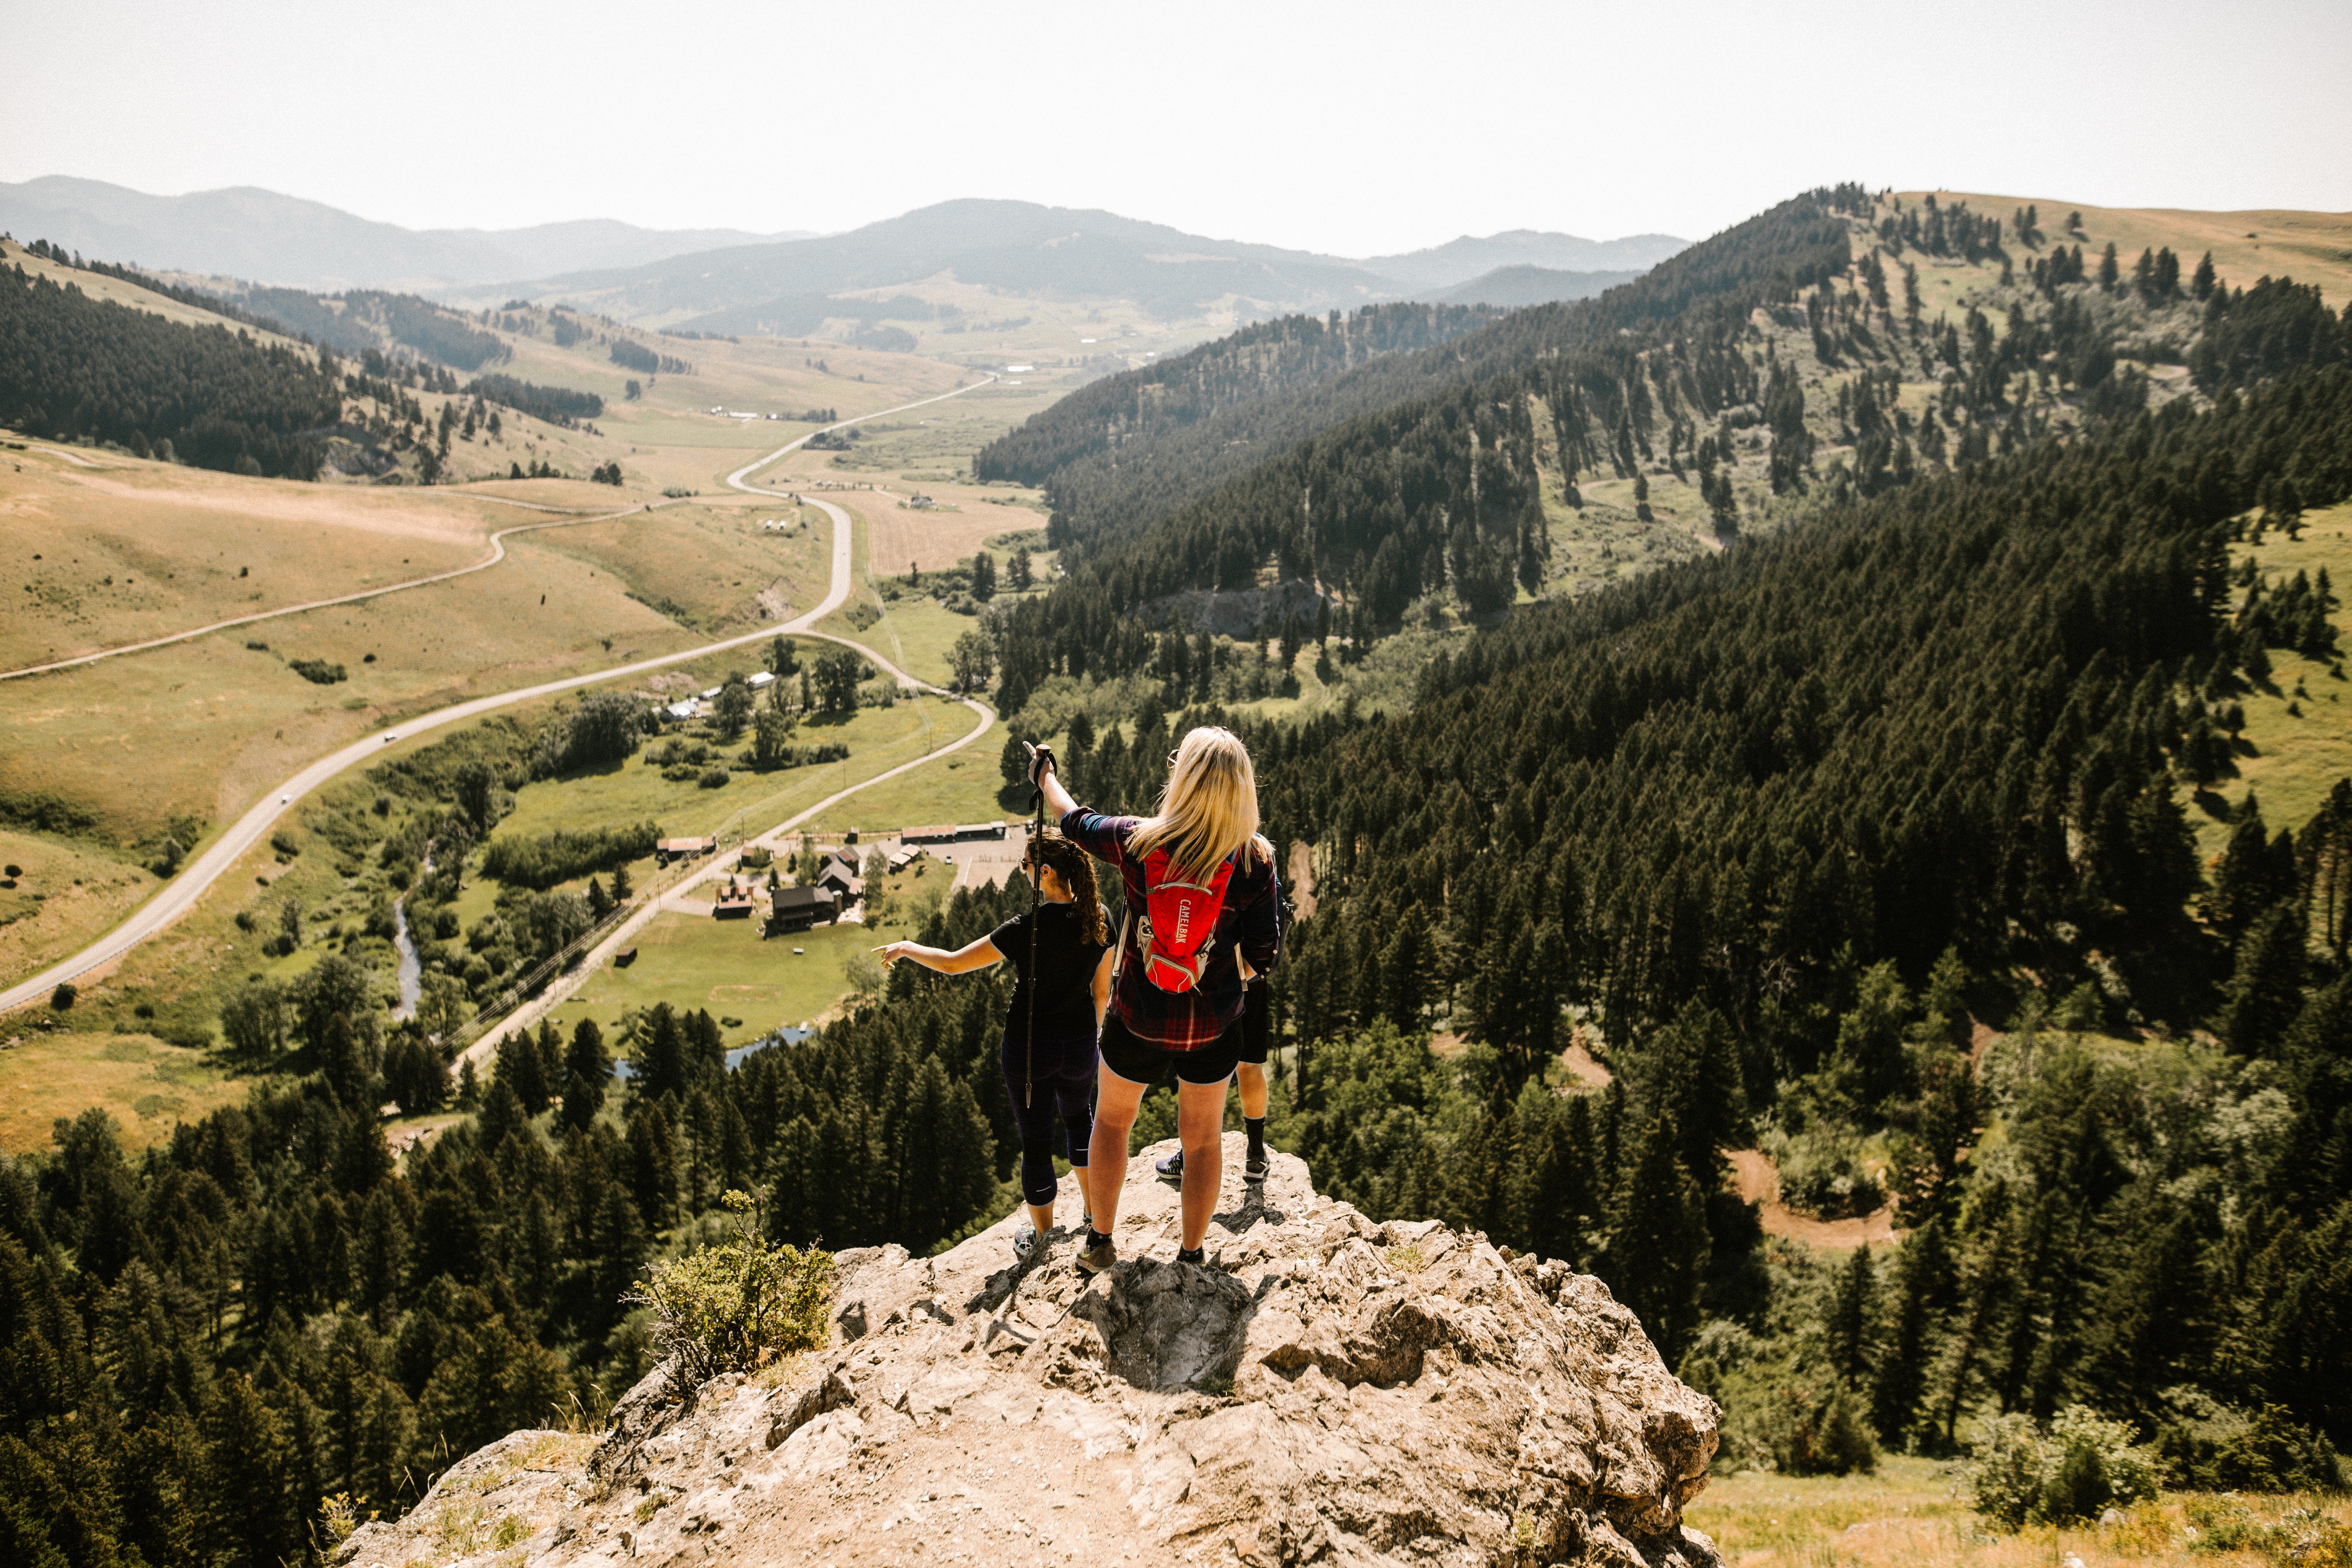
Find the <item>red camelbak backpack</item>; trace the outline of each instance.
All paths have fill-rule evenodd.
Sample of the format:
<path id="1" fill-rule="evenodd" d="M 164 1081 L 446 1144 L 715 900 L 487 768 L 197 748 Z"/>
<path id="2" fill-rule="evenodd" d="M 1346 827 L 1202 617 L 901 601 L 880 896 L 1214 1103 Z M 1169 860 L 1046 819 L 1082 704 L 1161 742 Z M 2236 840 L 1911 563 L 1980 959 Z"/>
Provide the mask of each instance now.
<path id="1" fill-rule="evenodd" d="M 1206 884 L 1180 880 L 1171 874 L 1171 853 L 1164 848 L 1152 851 L 1144 860 L 1148 910 L 1142 915 L 1137 935 L 1145 977 L 1165 992 L 1186 993 L 1197 988 L 1209 961 L 1211 942 L 1233 868 L 1230 860 L 1220 864 Z"/>

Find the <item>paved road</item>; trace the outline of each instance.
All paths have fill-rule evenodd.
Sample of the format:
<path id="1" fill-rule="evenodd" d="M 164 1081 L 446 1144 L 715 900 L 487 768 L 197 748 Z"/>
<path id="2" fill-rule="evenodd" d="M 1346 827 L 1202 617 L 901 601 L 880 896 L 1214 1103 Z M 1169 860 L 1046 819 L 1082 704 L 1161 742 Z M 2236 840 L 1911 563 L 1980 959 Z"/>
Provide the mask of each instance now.
<path id="1" fill-rule="evenodd" d="M 386 744 L 514 704 L 626 678 L 772 637 L 782 632 L 821 636 L 854 647 L 910 686 L 921 685 L 860 644 L 809 629 L 845 601 L 852 591 L 853 532 L 850 515 L 828 501 L 808 497 L 834 521 L 834 548 L 829 591 L 822 603 L 797 619 L 659 658 L 469 700 L 411 719 L 323 757 L 269 792 L 121 925 L 74 956 L 0 992 L 0 1013 L 44 1001 L 60 983 L 78 979 L 117 959 L 184 914 L 299 799 L 345 770 L 381 754 Z M 744 476 L 785 456 L 809 438 L 806 435 L 730 475 L 729 485 L 753 494 L 773 495 L 743 482 Z M 971 703 L 984 722 L 963 741 L 865 783 L 890 777 L 975 739 L 994 719 L 983 704 Z M 958 390 L 878 413 L 896 413 L 971 389 Z M 353 597 L 373 597 L 391 589 Z"/>

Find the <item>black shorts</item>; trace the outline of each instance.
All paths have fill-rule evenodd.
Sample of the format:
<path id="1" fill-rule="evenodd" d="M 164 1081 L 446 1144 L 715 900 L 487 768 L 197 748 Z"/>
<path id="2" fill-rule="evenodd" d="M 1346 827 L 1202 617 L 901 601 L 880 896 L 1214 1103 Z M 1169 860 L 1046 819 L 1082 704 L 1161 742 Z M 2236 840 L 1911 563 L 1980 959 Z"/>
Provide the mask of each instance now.
<path id="1" fill-rule="evenodd" d="M 1125 1081 L 1150 1087 L 1159 1082 L 1172 1068 L 1180 1082 L 1201 1086 L 1219 1086 L 1233 1078 L 1239 1058 L 1244 1025 L 1239 1020 L 1210 1045 L 1190 1051 L 1171 1050 L 1139 1039 L 1114 1013 L 1105 1018 L 1098 1043 L 1102 1067 Z"/>
<path id="2" fill-rule="evenodd" d="M 1239 1025 L 1241 1038 L 1237 1060 L 1243 1064 L 1264 1067 L 1267 1060 L 1270 1039 L 1270 1008 L 1265 980 L 1260 978 L 1250 981 L 1245 993 L 1245 1008 Z"/>

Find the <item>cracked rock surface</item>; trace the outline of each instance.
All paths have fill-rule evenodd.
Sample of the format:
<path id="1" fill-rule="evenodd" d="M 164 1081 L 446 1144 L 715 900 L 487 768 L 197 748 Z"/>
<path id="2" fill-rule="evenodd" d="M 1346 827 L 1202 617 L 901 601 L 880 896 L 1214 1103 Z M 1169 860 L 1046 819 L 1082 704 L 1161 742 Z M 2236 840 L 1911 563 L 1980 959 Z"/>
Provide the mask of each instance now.
<path id="1" fill-rule="evenodd" d="M 1075 1237 L 1058 1232 L 1041 1259 L 1014 1263 L 1016 1215 L 934 1259 L 890 1247 L 843 1252 L 831 1344 L 773 1375 L 707 1384 L 688 1410 L 664 1400 L 657 1373 L 623 1400 L 603 1441 L 520 1432 L 455 1466 L 405 1519 L 362 1528 L 335 1557 L 352 1568 L 476 1563 L 518 1568 L 616 1562 L 877 1564 L 1573 1563 L 1621 1568 L 1717 1568 L 1713 1544 L 1681 1521 L 1717 1448 L 1717 1407 L 1670 1374 L 1634 1319 L 1597 1279 L 1498 1249 L 1435 1222 L 1379 1224 L 1313 1191 L 1303 1162 L 1276 1152 L 1262 1202 L 1244 1202 L 1235 1133 L 1204 1268 L 1177 1264 L 1177 1191 L 1151 1176 L 1160 1144 L 1129 1163 L 1115 1268 L 1090 1283 L 1072 1267 Z M 1076 1212 L 1076 1185 L 1066 1178 L 1060 1213 Z"/>

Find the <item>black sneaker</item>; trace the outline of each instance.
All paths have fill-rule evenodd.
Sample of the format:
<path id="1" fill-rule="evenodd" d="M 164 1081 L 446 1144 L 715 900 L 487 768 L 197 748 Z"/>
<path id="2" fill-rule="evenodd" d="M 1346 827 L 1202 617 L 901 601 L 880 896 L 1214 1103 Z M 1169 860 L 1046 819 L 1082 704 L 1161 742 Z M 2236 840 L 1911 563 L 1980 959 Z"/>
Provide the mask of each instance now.
<path id="1" fill-rule="evenodd" d="M 1112 1238 L 1088 1227 L 1073 1261 L 1080 1271 L 1090 1276 L 1101 1273 L 1110 1268 L 1117 1260 L 1116 1247 Z"/>
<path id="2" fill-rule="evenodd" d="M 1261 1154 L 1249 1157 L 1244 1163 L 1244 1179 L 1245 1185 L 1262 1188 L 1266 1179 L 1270 1164 L 1266 1157 Z"/>
<path id="3" fill-rule="evenodd" d="M 1187 1249 L 1180 1249 L 1176 1257 L 1176 1262 L 1204 1268 L 1206 1264 L 1204 1247 Z"/>
<path id="4" fill-rule="evenodd" d="M 1174 1153 L 1156 1163 L 1155 1171 L 1160 1179 L 1172 1182 L 1181 1182 L 1185 1156 L 1181 1149 Z"/>

